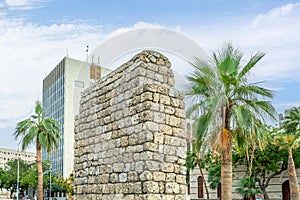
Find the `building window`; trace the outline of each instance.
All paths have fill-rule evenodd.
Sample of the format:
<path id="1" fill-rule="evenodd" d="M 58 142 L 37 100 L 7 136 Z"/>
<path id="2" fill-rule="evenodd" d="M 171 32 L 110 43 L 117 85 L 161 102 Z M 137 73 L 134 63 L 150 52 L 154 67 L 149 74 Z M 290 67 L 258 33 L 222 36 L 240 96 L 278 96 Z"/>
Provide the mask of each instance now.
<path id="1" fill-rule="evenodd" d="M 204 177 L 200 176 L 198 178 L 198 198 L 203 198 L 203 178 Z"/>
<path id="2" fill-rule="evenodd" d="M 84 88 L 84 82 L 80 81 L 75 81 L 75 86 L 77 87 Z"/>

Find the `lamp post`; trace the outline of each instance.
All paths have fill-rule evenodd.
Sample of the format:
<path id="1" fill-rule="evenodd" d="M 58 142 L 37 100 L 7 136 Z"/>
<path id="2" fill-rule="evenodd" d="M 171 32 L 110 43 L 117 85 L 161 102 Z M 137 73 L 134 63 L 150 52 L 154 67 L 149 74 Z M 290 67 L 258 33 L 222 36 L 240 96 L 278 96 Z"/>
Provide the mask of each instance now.
<path id="1" fill-rule="evenodd" d="M 49 191 L 50 195 L 49 193 L 50 200 L 52 199 L 51 196 L 51 175 L 52 167 L 52 163 L 50 163 L 50 185 L 49 189 L 50 187 Z"/>
<path id="2" fill-rule="evenodd" d="M 17 171 L 17 183 L 16 194 L 17 200 L 19 200 L 19 172 L 20 174 L 19 170 L 20 171 L 19 167 L 20 168 L 19 164 L 20 166 L 19 159 L 19 147 L 18 149 L 18 156 Z"/>

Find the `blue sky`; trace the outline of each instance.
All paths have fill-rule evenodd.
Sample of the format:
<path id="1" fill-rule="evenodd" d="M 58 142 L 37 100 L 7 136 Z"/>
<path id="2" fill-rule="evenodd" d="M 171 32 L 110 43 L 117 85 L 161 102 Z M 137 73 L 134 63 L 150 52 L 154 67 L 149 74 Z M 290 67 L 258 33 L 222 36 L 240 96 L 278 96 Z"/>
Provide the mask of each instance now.
<path id="1" fill-rule="evenodd" d="M 300 1 L 278 0 L 267 0 L 263 1 L 255 0 L 236 1 L 224 0 L 106 0 L 99 1 L 95 0 L 86 1 L 76 0 L 0 0 L 0 105 L 0 147 L 15 148 L 16 144 L 11 135 L 17 122 L 29 115 L 33 109 L 35 99 L 41 99 L 42 78 L 68 53 L 71 57 L 81 60 L 85 60 L 85 48 L 87 44 L 94 50 L 98 45 L 113 35 L 135 29 L 149 27 L 158 27 L 165 28 L 179 32 L 191 38 L 196 42 L 209 54 L 227 41 L 232 41 L 234 45 L 240 47 L 245 54 L 245 58 L 249 57 L 253 52 L 260 51 L 266 52 L 266 56 L 254 71 L 251 80 L 266 80 L 265 86 L 275 91 L 274 104 L 279 113 L 293 106 L 300 106 L 300 18 Z"/>

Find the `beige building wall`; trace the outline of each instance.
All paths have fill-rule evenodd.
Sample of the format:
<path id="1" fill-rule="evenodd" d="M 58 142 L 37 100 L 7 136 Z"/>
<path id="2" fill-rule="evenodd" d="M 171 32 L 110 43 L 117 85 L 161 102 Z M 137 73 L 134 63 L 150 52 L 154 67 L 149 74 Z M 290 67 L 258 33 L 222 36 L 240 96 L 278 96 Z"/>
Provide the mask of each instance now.
<path id="1" fill-rule="evenodd" d="M 63 151 L 64 156 L 63 169 L 63 176 L 67 177 L 71 174 L 73 170 L 74 160 L 74 117 L 76 113 L 78 113 L 79 106 L 79 102 L 81 97 L 81 92 L 91 84 L 90 79 L 90 64 L 69 58 L 66 58 L 65 63 L 65 85 L 64 108 L 64 142 L 63 146 L 64 152 Z"/>
<path id="2" fill-rule="evenodd" d="M 23 152 L 15 150 L 3 148 L 0 148 L 0 167 L 4 167 L 7 162 L 11 160 L 19 158 L 29 163 L 35 162 L 36 158 L 36 154 L 31 152 Z"/>

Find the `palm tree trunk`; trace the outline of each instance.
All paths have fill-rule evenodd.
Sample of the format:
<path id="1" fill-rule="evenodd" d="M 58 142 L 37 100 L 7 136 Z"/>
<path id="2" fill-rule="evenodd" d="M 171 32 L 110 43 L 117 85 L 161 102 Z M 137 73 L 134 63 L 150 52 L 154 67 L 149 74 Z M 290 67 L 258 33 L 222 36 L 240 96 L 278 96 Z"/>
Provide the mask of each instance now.
<path id="1" fill-rule="evenodd" d="M 230 132 L 230 107 L 224 107 L 223 120 L 223 129 L 221 135 L 221 140 L 220 144 L 221 148 L 221 200 L 232 200 L 232 136 Z"/>
<path id="2" fill-rule="evenodd" d="M 41 146 L 38 141 L 38 137 L 37 136 L 36 143 L 36 155 L 37 159 L 36 164 L 37 162 L 38 179 L 38 200 L 44 200 L 43 191 L 43 174 L 41 158 Z"/>
<path id="3" fill-rule="evenodd" d="M 200 173 L 203 178 L 204 186 L 206 191 L 207 199 L 209 199 L 209 194 L 208 189 L 205 178 L 204 179 L 204 175 L 201 167 L 200 166 L 200 162 L 201 161 L 197 160 L 198 168 L 199 166 Z"/>
<path id="4" fill-rule="evenodd" d="M 297 178 L 297 176 L 294 163 L 292 152 L 292 149 L 289 149 L 288 166 L 289 185 L 290 187 L 290 196 L 291 200 L 300 200 L 299 188 Z"/>
<path id="5" fill-rule="evenodd" d="M 232 200 L 232 141 L 230 136 L 230 139 L 226 142 L 226 146 L 223 146 L 222 150 L 221 163 L 221 199 L 224 200 Z"/>

